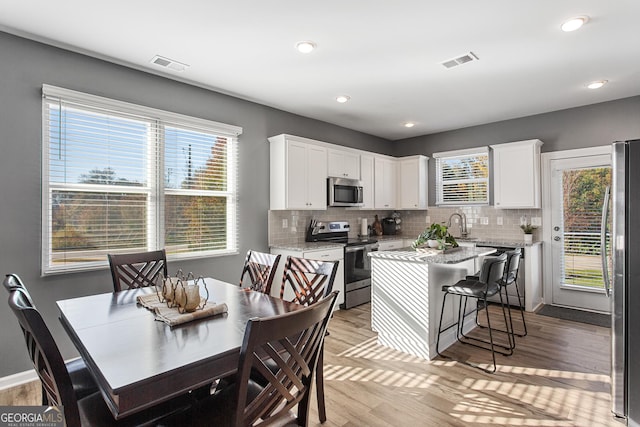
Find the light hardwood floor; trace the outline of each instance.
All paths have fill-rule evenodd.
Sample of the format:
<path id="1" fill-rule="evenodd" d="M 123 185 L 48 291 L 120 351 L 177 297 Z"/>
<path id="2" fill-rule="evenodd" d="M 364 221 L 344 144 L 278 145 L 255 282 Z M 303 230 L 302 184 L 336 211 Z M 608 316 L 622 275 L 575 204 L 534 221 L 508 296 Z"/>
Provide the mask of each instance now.
<path id="1" fill-rule="evenodd" d="M 510 357 L 498 356 L 498 371 L 494 374 L 488 374 L 460 363 L 445 359 L 427 361 L 378 345 L 375 333 L 370 330 L 370 308 L 369 304 L 336 313 L 329 326 L 330 333 L 325 342 L 325 386 L 328 420 L 324 425 L 318 422 L 315 394 L 312 403 L 310 425 L 355 427 L 368 426 L 437 426 L 603 426 L 622 427 L 622 423 L 613 419 L 610 412 L 609 345 L 610 329 L 527 313 L 528 336 L 518 339 L 514 355 Z M 39 386 L 34 384 L 25 390 L 0 393 L 0 405 L 39 404 Z M 490 362 L 490 353 L 457 343 L 445 354 L 486 364 Z"/>
<path id="2" fill-rule="evenodd" d="M 609 345 L 610 329 L 527 313 L 528 336 L 518 339 L 513 357 L 497 356 L 498 370 L 495 374 L 488 374 L 464 364 L 441 358 L 429 362 L 376 344 L 376 334 L 370 330 L 370 305 L 364 305 L 347 311 L 336 312 L 329 327 L 330 333 L 325 342 L 325 382 L 328 420 L 323 426 L 501 426 L 623 426 L 611 416 L 610 408 Z M 490 363 L 490 353 L 457 343 L 444 354 L 486 364 Z M 312 424 L 318 425 L 315 402 L 312 398 Z"/>

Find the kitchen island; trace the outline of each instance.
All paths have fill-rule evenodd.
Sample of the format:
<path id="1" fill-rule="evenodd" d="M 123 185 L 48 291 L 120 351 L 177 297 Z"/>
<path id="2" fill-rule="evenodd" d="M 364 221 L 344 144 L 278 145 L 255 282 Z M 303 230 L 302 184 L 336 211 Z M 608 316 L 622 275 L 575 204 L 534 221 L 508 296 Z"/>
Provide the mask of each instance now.
<path id="1" fill-rule="evenodd" d="M 416 251 L 409 248 L 399 250 L 374 252 L 370 254 L 372 263 L 372 294 L 371 313 L 372 329 L 378 333 L 378 343 L 429 360 L 436 356 L 436 343 L 438 327 L 444 294 L 442 290 L 442 285 L 451 285 L 468 275 L 475 274 L 475 259 L 495 252 L 493 248 L 473 248 L 461 247 L 439 254 L 433 254 Z M 452 324 L 457 317 L 458 297 L 447 298 L 443 321 L 443 327 Z M 441 334 L 439 349 L 443 350 L 455 342 L 455 327 Z M 469 316 L 463 330 L 468 331 L 475 327 L 474 316 Z"/>

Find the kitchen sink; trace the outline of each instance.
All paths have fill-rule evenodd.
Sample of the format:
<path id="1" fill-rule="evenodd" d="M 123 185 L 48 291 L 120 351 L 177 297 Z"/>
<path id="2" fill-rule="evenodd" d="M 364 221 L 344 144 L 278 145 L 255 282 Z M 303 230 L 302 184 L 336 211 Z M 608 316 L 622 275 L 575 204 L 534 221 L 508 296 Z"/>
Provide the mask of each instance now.
<path id="1" fill-rule="evenodd" d="M 456 241 L 477 241 L 480 239 L 477 237 L 454 237 Z"/>

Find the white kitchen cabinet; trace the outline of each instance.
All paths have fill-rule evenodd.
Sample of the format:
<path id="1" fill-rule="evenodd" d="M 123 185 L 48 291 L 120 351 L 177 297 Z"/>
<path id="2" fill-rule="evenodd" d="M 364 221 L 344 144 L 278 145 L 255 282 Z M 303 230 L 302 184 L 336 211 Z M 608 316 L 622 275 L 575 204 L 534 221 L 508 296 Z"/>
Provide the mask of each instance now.
<path id="1" fill-rule="evenodd" d="M 361 179 L 363 186 L 363 206 L 360 208 L 367 209 L 372 209 L 375 207 L 374 202 L 374 187 L 375 183 L 374 176 L 374 157 L 369 155 L 360 155 L 360 163 Z"/>
<path id="2" fill-rule="evenodd" d="M 399 209 L 426 209 L 428 202 L 428 175 L 427 171 L 428 157 L 420 155 L 415 156 L 411 156 L 398 159 L 397 165 L 398 167 L 398 191 L 399 199 L 397 204 Z"/>
<path id="3" fill-rule="evenodd" d="M 327 151 L 325 147 L 309 143 L 300 138 L 287 135 L 280 135 L 269 138 L 270 144 L 270 210 L 296 209 L 305 210 L 326 210 Z"/>
<path id="4" fill-rule="evenodd" d="M 541 208 L 540 181 L 541 177 L 540 164 L 540 154 L 542 141 L 535 139 L 502 144 L 491 145 L 493 152 L 493 175 L 494 207 L 504 209 L 533 208 Z"/>
<path id="5" fill-rule="evenodd" d="M 325 261 L 339 261 L 338 268 L 333 285 L 332 290 L 339 290 L 336 306 L 337 310 L 341 304 L 344 304 L 344 247 L 335 247 L 337 248 L 312 250 L 297 250 L 274 248 L 271 249 L 271 253 L 275 255 L 281 255 L 281 259 L 278 266 L 271 291 L 272 296 L 279 298 L 282 282 L 283 274 L 287 256 Z M 295 297 L 290 289 L 285 288 L 284 300 L 290 301 Z"/>
<path id="6" fill-rule="evenodd" d="M 400 249 L 404 247 L 405 247 L 404 242 L 404 240 L 400 238 L 396 239 L 387 239 L 379 240 L 378 243 L 378 250 L 381 251 L 387 251 L 396 249 Z"/>
<path id="7" fill-rule="evenodd" d="M 374 162 L 374 207 L 377 209 L 396 209 L 397 182 L 397 167 L 395 159 L 381 156 L 376 156 Z"/>
<path id="8" fill-rule="evenodd" d="M 360 180 L 361 178 L 360 161 L 360 155 L 354 152 L 345 150 L 329 149 L 328 152 L 328 176 L 346 178 Z"/>

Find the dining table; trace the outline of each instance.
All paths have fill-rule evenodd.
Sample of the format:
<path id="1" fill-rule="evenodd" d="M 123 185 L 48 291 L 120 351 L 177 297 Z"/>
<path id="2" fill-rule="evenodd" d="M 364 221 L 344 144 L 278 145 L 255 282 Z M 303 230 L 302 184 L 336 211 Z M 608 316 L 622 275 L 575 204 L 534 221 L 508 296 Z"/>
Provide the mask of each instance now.
<path id="1" fill-rule="evenodd" d="M 177 396 L 210 384 L 215 380 L 236 372 L 247 320 L 256 317 L 269 317 L 304 308 L 300 305 L 253 291 L 244 290 L 237 285 L 210 278 L 204 278 L 210 302 L 227 305 L 227 312 L 174 326 L 156 320 L 154 313 L 137 303 L 137 296 L 157 292 L 153 287 L 142 288 L 92 295 L 57 301 L 61 323 L 98 383 L 101 393 L 115 419 L 120 419 Z"/>

